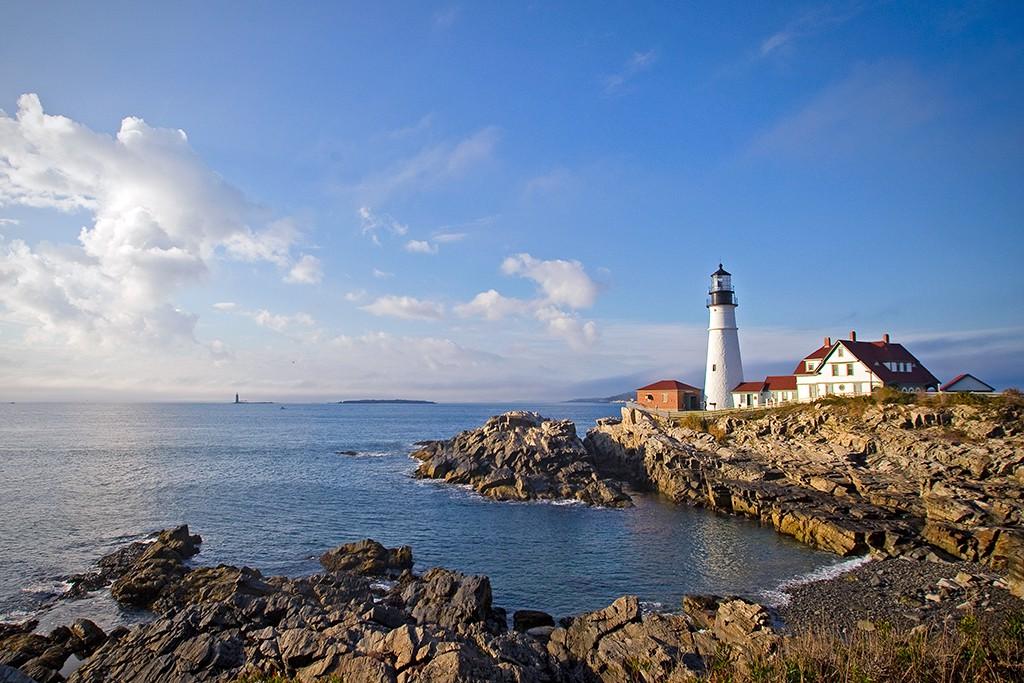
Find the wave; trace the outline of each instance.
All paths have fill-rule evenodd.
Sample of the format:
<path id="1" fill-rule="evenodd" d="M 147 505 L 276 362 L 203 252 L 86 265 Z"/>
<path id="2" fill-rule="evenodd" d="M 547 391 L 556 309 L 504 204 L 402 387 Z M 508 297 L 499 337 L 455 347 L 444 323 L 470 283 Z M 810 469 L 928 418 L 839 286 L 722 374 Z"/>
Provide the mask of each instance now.
<path id="1" fill-rule="evenodd" d="M 780 607 L 787 605 L 791 597 L 788 590 L 801 585 L 830 580 L 849 572 L 873 560 L 870 555 L 864 555 L 839 562 L 835 564 L 822 567 L 807 573 L 799 575 L 782 583 L 774 589 L 763 590 L 758 594 L 769 606 Z"/>

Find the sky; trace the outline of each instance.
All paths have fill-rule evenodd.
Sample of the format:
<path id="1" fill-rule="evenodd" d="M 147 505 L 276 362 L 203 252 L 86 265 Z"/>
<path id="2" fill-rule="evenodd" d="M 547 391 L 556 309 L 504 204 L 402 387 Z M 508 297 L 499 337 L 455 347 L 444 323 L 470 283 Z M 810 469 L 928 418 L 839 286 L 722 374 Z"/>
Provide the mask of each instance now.
<path id="1" fill-rule="evenodd" d="M 1024 384 L 1024 8 L 1019 2 L 705 2 L 52 3 L 7 1 L 0 5 L 0 400 L 230 400 L 310 401 L 394 397 L 455 401 L 553 400 L 618 393 L 664 377 L 701 385 L 705 363 L 708 278 L 721 261 L 733 275 L 746 379 L 788 372 L 826 336 L 877 339 L 887 332 L 943 381 L 967 371 L 1000 388 Z"/>

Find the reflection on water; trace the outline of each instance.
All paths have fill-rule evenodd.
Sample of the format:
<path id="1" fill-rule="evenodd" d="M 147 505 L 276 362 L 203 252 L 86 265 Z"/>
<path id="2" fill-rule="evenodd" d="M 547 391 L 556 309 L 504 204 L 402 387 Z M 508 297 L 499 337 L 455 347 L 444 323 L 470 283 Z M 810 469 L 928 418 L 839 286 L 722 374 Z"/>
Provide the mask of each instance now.
<path id="1" fill-rule="evenodd" d="M 88 569 L 100 555 L 146 532 L 185 522 L 206 539 L 198 562 L 248 564 L 269 573 L 301 574 L 317 570 L 316 557 L 330 546 L 364 537 L 413 546 L 419 570 L 436 564 L 491 576 L 496 603 L 511 609 L 530 607 L 565 614 L 598 608 L 627 592 L 672 609 L 684 592 L 755 593 L 798 575 L 837 562 L 837 558 L 802 547 L 752 523 L 703 511 L 671 506 L 654 497 L 641 497 L 633 510 L 608 510 L 546 503 L 510 504 L 484 500 L 465 490 L 410 478 L 415 463 L 406 456 L 417 440 L 447 437 L 513 405 L 291 405 L 161 404 L 124 405 L 20 404 L 0 406 L 0 462 L 4 463 L 0 495 L 0 615 L 32 610 L 66 573 Z M 553 417 L 570 417 L 585 431 L 596 418 L 617 412 L 614 406 L 553 404 L 528 407 Z M 335 454 L 346 449 L 377 455 L 354 457 Z"/>

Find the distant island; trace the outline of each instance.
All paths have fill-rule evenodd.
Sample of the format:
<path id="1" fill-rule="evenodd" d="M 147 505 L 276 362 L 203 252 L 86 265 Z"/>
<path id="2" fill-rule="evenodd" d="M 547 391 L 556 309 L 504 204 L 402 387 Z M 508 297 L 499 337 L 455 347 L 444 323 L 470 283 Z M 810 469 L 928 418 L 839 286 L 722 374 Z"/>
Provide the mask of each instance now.
<path id="1" fill-rule="evenodd" d="M 336 402 L 339 404 L 428 404 L 433 405 L 437 402 L 426 400 L 394 399 L 355 399 L 353 400 L 344 400 Z"/>
<path id="2" fill-rule="evenodd" d="M 635 392 L 629 392 L 606 397 L 584 398 L 576 398 L 566 401 L 566 403 L 624 403 L 635 399 Z"/>

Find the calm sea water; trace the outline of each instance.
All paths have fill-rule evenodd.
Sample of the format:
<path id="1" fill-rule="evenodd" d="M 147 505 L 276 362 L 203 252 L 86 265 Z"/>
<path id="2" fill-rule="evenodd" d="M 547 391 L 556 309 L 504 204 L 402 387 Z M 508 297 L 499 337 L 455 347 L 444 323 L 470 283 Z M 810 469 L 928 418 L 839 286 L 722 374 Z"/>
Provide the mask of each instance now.
<path id="1" fill-rule="evenodd" d="M 86 570 L 104 553 L 152 531 L 185 522 L 204 538 L 199 564 L 246 564 L 270 574 L 300 575 L 318 570 L 318 554 L 340 543 L 371 536 L 387 545 L 412 544 L 418 570 L 437 565 L 491 576 L 496 604 L 512 609 L 531 607 L 562 615 L 599 608 L 628 592 L 672 609 L 687 592 L 758 594 L 787 580 L 838 563 L 837 557 L 807 549 L 751 522 L 668 504 L 654 496 L 644 497 L 630 510 L 593 509 L 571 504 L 492 502 L 461 488 L 411 478 L 416 463 L 407 456 L 416 440 L 444 438 L 483 423 L 489 416 L 513 408 L 535 409 L 548 416 L 575 420 L 581 436 L 597 417 L 617 413 L 616 406 L 573 404 L 525 405 L 446 404 L 438 405 L 0 404 L 0 621 L 38 612 L 66 574 Z M 83 606 L 103 612 L 101 623 L 118 619 L 110 601 Z M 335 454 L 344 450 L 360 451 L 357 457 Z"/>

